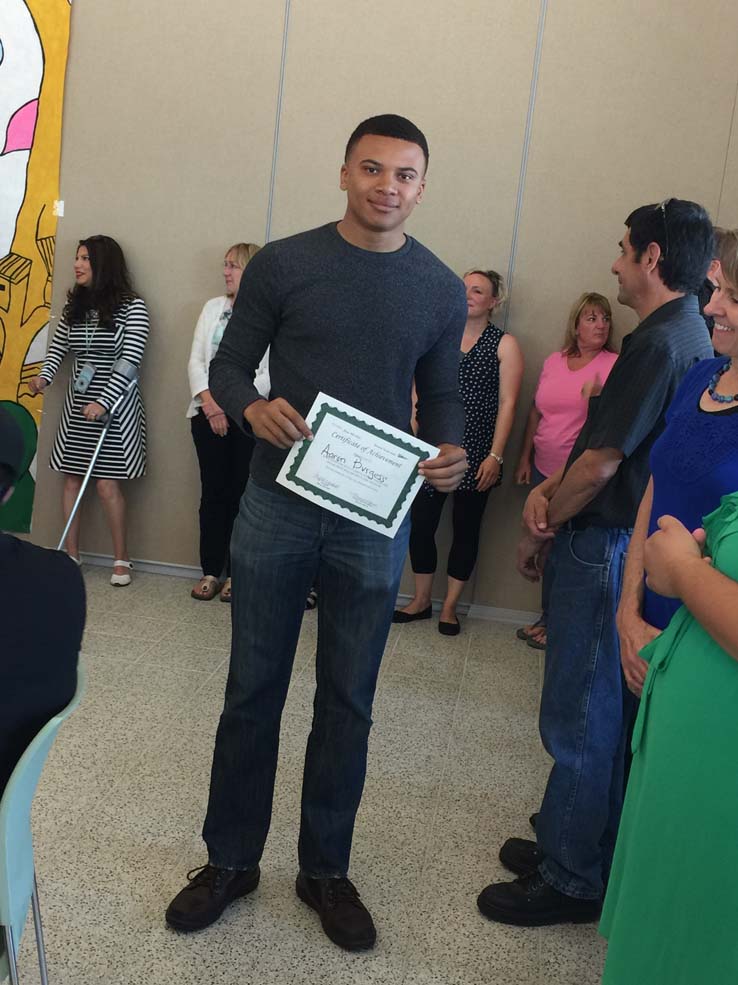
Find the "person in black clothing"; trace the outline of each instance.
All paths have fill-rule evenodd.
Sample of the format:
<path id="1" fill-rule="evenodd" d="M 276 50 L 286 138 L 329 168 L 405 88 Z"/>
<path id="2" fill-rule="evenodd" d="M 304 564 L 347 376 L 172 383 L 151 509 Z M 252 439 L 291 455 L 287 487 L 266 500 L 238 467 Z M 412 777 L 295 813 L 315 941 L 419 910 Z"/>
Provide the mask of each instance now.
<path id="1" fill-rule="evenodd" d="M 441 635 L 454 636 L 461 631 L 456 612 L 457 604 L 476 564 L 483 515 L 491 489 L 500 485 L 505 447 L 512 428 L 524 368 L 523 357 L 516 339 L 493 324 L 493 314 L 504 299 L 504 281 L 497 271 L 473 269 L 464 275 L 467 298 L 467 321 L 461 343 L 459 371 L 459 387 L 465 410 L 464 448 L 470 465 L 453 497 L 453 538 L 447 565 L 447 589 L 438 624 Z M 415 498 L 411 512 L 410 557 L 415 579 L 415 594 L 408 606 L 394 612 L 393 623 L 405 623 L 430 618 L 432 613 L 431 594 L 437 560 L 435 537 L 446 496 L 425 483 Z"/>
<path id="2" fill-rule="evenodd" d="M 0 622 L 2 637 L 0 656 L 0 796 L 27 746 L 46 722 L 69 703 L 76 690 L 77 662 L 86 616 L 84 583 L 78 567 L 66 554 L 41 548 L 0 532 L 0 577 L 2 584 L 0 599 Z M 29 458 L 20 429 L 9 412 L 0 406 L 0 504 L 11 497 L 14 483 L 26 472 Z"/>

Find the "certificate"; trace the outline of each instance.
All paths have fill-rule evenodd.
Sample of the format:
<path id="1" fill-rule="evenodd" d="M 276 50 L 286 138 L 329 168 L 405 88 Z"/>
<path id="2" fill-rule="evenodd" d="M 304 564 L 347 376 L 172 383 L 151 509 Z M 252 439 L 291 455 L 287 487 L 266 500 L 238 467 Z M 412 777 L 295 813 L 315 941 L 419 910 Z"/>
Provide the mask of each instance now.
<path id="1" fill-rule="evenodd" d="M 320 392 L 305 419 L 313 434 L 313 440 L 302 439 L 293 445 L 277 477 L 277 482 L 301 496 L 324 508 L 392 538 L 396 533 L 423 481 L 418 469 L 418 462 L 439 455 L 437 448 Z"/>

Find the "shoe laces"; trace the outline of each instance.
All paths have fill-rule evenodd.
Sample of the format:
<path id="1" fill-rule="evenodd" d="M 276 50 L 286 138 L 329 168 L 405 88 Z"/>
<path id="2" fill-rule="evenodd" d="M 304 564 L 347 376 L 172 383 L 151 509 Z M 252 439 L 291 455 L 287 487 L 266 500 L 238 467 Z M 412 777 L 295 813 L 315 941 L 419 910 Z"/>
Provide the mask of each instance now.
<path id="1" fill-rule="evenodd" d="M 345 901 L 358 907 L 363 907 L 359 900 L 360 895 L 351 881 L 347 878 L 327 879 L 326 894 L 326 903 L 328 908 L 332 909 L 336 907 L 340 901 Z"/>
<path id="2" fill-rule="evenodd" d="M 189 884 L 188 889 L 194 889 L 202 886 L 210 890 L 211 894 L 217 894 L 223 880 L 230 871 L 207 864 L 193 869 L 187 873 L 187 877 Z"/>
<path id="3" fill-rule="evenodd" d="M 546 884 L 540 872 L 537 869 L 531 872 L 521 875 L 515 881 L 527 895 L 532 895 L 538 892 Z"/>

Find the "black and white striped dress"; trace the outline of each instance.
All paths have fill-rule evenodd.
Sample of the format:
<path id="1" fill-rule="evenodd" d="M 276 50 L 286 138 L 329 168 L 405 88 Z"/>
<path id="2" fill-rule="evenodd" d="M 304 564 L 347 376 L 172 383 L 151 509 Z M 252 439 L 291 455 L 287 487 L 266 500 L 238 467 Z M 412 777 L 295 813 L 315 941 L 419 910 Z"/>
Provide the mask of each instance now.
<path id="1" fill-rule="evenodd" d="M 148 313 L 142 298 L 133 298 L 120 306 L 114 317 L 115 328 L 99 326 L 95 311 L 88 314 L 87 321 L 68 325 L 62 317 L 51 342 L 40 375 L 51 383 L 67 352 L 73 353 L 73 366 L 59 426 L 50 459 L 50 468 L 65 473 L 82 475 L 87 471 L 103 425 L 97 421 L 87 421 L 82 412 L 87 403 L 96 402 L 109 409 L 125 388 L 128 380 L 113 371 L 113 365 L 121 357 L 140 367 L 149 329 Z M 144 407 L 137 383 L 121 405 L 108 432 L 92 474 L 95 478 L 126 479 L 144 476 L 146 469 L 146 424 Z M 87 361 L 96 366 L 95 374 L 85 394 L 76 393 L 73 388 L 74 381 Z"/>

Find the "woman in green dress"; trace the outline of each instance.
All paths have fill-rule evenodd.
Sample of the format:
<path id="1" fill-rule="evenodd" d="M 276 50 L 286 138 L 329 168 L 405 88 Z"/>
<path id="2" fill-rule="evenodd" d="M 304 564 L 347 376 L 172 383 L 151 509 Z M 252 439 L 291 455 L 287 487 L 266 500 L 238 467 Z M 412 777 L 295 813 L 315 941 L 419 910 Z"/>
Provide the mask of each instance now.
<path id="1" fill-rule="evenodd" d="M 723 497 L 718 508 L 704 519 L 704 529 L 690 533 L 675 517 L 661 517 L 658 529 L 645 544 L 645 563 L 648 586 L 661 595 L 682 599 L 683 603 L 664 632 L 641 652 L 649 664 L 633 740 L 634 758 L 600 930 L 610 941 L 602 985 L 734 985 L 738 980 L 738 632 L 738 492 Z"/>

